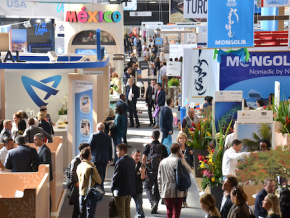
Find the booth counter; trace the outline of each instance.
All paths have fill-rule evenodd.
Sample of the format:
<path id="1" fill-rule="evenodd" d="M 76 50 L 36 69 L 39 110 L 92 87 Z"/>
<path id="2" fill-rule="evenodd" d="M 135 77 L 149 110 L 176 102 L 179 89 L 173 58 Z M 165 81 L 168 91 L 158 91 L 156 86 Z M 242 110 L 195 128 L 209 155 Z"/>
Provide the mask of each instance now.
<path id="1" fill-rule="evenodd" d="M 49 165 L 39 165 L 39 172 L 29 173 L 0 173 L 0 205 L 1 217 L 6 218 L 23 217 L 40 218 L 38 217 L 46 218 L 50 218 L 49 205 Z M 15 197 L 16 190 L 23 193 L 23 197 Z"/>

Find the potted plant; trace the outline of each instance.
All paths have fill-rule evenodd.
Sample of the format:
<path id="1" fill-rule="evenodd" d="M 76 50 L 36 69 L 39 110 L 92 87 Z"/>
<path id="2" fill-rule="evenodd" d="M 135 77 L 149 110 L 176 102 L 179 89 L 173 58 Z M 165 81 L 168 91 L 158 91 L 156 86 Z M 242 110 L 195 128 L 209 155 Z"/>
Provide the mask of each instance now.
<path id="1" fill-rule="evenodd" d="M 67 103 L 67 93 L 64 97 L 64 98 L 61 99 L 62 106 L 61 107 L 59 111 L 58 109 L 58 114 L 60 115 L 60 119 L 64 121 L 64 122 L 67 121 L 67 114 L 68 110 Z"/>

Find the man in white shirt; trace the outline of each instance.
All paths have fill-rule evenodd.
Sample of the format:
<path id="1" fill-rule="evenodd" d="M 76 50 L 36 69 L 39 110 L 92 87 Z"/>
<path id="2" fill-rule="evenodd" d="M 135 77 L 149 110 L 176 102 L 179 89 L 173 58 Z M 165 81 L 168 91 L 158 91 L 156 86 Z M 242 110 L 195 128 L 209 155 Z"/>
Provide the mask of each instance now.
<path id="1" fill-rule="evenodd" d="M 238 159 L 239 160 L 242 159 L 249 155 L 251 153 L 247 152 L 245 152 L 237 153 L 241 151 L 242 147 L 242 142 L 239 140 L 235 139 L 232 143 L 232 146 L 228 149 L 225 151 L 222 162 L 222 172 L 224 177 L 228 175 L 232 175 L 236 176 L 235 169 L 236 171 Z"/>
<path id="2" fill-rule="evenodd" d="M 13 149 L 14 145 L 14 142 L 12 138 L 4 138 L 3 143 L 4 141 L 4 145 L 3 147 L 0 151 L 0 173 L 1 171 L 5 172 L 9 172 L 12 170 L 5 169 L 4 165 L 5 161 L 7 155 L 9 150 Z"/>

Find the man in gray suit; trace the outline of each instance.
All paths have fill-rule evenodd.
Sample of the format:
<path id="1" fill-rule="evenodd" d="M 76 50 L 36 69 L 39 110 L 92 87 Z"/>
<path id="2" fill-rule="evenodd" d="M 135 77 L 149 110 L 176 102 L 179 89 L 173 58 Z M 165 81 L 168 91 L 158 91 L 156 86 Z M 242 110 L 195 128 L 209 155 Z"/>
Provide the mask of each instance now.
<path id="1" fill-rule="evenodd" d="M 0 143 L 3 143 L 5 138 L 10 138 L 12 137 L 11 132 L 12 126 L 12 122 L 9 120 L 4 120 L 3 125 L 4 127 L 0 134 Z"/>
<path id="2" fill-rule="evenodd" d="M 32 118 L 31 117 L 28 121 L 28 124 L 29 126 L 25 131 L 23 135 L 25 138 L 26 142 L 33 143 L 34 141 L 34 135 L 38 133 L 42 133 L 44 136 L 44 137 L 48 139 L 48 142 L 52 142 L 52 138 L 51 135 L 50 135 L 40 127 L 36 127 L 35 124 L 35 120 Z"/>
<path id="3" fill-rule="evenodd" d="M 6 169 L 10 169 L 12 173 L 13 172 L 32 172 L 32 169 L 31 164 L 34 160 L 35 164 L 39 165 L 40 161 L 39 156 L 38 156 L 35 148 L 32 148 L 26 145 L 25 144 L 25 137 L 20 135 L 16 137 L 15 141 L 18 145 L 18 147 L 14 149 L 9 150 L 4 165 Z"/>
<path id="4" fill-rule="evenodd" d="M 34 142 L 35 144 L 38 148 L 38 155 L 40 159 L 40 164 L 49 164 L 50 174 L 50 181 L 54 180 L 53 179 L 52 169 L 51 160 L 51 152 L 49 148 L 45 145 L 44 140 L 44 135 L 42 133 L 38 133 L 34 135 Z"/>

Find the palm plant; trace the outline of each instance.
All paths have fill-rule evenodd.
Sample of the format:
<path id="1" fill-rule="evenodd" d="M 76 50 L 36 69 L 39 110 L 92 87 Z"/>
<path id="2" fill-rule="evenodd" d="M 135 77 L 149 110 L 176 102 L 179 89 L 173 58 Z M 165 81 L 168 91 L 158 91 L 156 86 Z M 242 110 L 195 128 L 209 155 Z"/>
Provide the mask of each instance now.
<path id="1" fill-rule="evenodd" d="M 261 139 L 265 139 L 271 142 L 272 140 L 272 132 L 271 128 L 269 124 L 260 124 L 260 126 L 258 130 L 258 134 L 254 132 L 252 135 L 252 136 L 254 140 L 249 139 L 245 139 L 241 140 L 245 146 L 247 146 L 249 151 L 253 151 L 258 149 L 259 143 Z"/>

